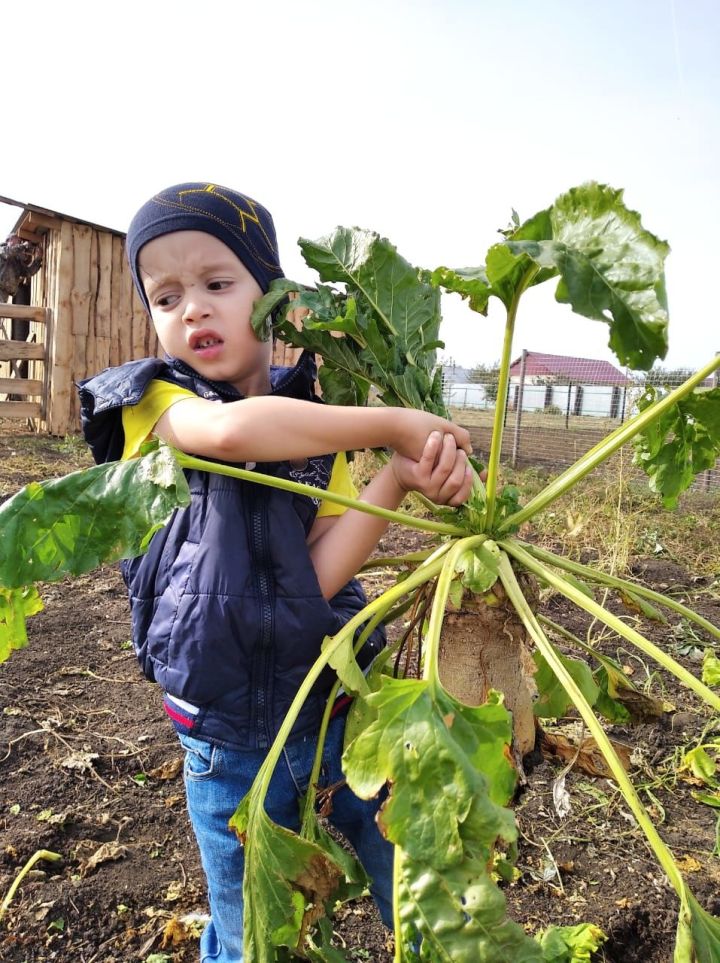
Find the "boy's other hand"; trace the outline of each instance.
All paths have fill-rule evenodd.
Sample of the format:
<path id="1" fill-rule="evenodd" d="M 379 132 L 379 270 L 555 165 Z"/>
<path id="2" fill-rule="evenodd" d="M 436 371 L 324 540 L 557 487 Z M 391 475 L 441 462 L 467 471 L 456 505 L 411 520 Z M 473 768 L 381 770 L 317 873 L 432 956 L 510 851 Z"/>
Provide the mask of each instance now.
<path id="1" fill-rule="evenodd" d="M 420 459 L 416 461 L 395 452 L 390 463 L 397 482 L 406 491 L 413 490 L 418 491 L 435 503 L 457 507 L 466 501 L 472 489 L 473 479 L 465 450 L 459 446 L 455 434 L 432 431 L 426 440 Z"/>

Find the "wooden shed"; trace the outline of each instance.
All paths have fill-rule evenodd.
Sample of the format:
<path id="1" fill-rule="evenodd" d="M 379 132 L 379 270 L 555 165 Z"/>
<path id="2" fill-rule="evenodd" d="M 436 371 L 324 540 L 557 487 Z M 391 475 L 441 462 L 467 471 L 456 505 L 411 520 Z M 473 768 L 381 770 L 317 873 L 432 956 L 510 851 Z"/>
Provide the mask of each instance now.
<path id="1" fill-rule="evenodd" d="M 111 365 L 158 353 L 157 340 L 144 308 L 134 290 L 124 251 L 124 233 L 54 211 L 0 197 L 0 201 L 22 209 L 11 235 L 34 246 L 41 265 L 0 308 L 0 417 L 31 421 L 36 430 L 62 436 L 79 429 L 78 400 L 74 382 Z"/>

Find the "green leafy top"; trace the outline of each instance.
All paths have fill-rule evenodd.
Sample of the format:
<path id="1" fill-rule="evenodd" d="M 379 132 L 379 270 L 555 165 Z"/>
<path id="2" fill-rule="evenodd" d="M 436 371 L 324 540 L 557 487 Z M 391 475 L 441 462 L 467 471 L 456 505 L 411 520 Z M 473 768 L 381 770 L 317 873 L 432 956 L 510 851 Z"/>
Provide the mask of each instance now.
<path id="1" fill-rule="evenodd" d="M 298 297 L 290 303 L 292 308 L 307 308 L 312 312 L 299 331 L 282 310 L 275 331 L 284 340 L 322 355 L 323 361 L 319 376 L 324 396 L 329 403 L 364 404 L 372 386 L 377 387 L 384 403 L 446 413 L 442 400 L 440 371 L 436 371 L 436 349 L 443 345 L 438 339 L 440 320 L 439 293 L 418 270 L 398 254 L 394 246 L 374 232 L 340 227 L 331 234 L 314 242 L 303 238 L 299 243 L 307 264 L 317 271 L 322 281 L 343 284 L 343 291 L 322 284 L 314 291 L 284 279 L 272 283 L 268 294 L 257 302 L 251 321 L 258 336 L 267 337 L 266 319 L 293 291 Z"/>
<path id="2" fill-rule="evenodd" d="M 185 477 L 169 449 L 164 446 L 147 452 L 142 458 L 100 465 L 41 483 L 31 482 L 0 507 L 0 663 L 8 658 L 12 650 L 23 647 L 27 642 L 25 619 L 43 609 L 34 583 L 57 580 L 91 571 L 99 565 L 138 555 L 146 551 L 153 534 L 167 522 L 175 509 L 189 504 L 190 496 Z"/>
<path id="3" fill-rule="evenodd" d="M 46 482 L 29 484 L 0 507 L 0 587 L 14 589 L 40 581 L 50 581 L 91 571 L 99 565 L 138 555 L 146 550 L 152 534 L 164 525 L 178 506 L 189 504 L 190 496 L 185 478 L 169 449 L 163 446 L 138 459 L 99 465 Z"/>
<path id="4" fill-rule="evenodd" d="M 661 495 L 666 508 L 675 508 L 680 494 L 688 488 L 699 473 L 714 466 L 720 454 L 720 387 L 704 391 L 697 391 L 680 400 L 667 411 L 648 425 L 635 439 L 634 463 L 643 468 L 650 478 L 650 488 Z M 664 394 L 663 390 L 648 386 L 637 403 L 642 412 Z"/>
<path id="5" fill-rule="evenodd" d="M 657 358 L 663 358 L 667 351 L 667 306 L 664 277 L 664 261 L 670 247 L 643 227 L 638 213 L 624 206 L 622 190 L 589 182 L 560 196 L 551 207 L 534 215 L 517 228 L 503 232 L 506 239 L 489 249 L 485 266 L 454 271 L 442 267 L 432 274 L 433 282 L 468 299 L 473 309 L 485 313 L 490 296 L 498 297 L 507 307 L 526 287 L 559 275 L 556 300 L 570 304 L 575 313 L 608 323 L 610 330 L 609 345 L 621 363 L 636 369 L 649 369 Z"/>

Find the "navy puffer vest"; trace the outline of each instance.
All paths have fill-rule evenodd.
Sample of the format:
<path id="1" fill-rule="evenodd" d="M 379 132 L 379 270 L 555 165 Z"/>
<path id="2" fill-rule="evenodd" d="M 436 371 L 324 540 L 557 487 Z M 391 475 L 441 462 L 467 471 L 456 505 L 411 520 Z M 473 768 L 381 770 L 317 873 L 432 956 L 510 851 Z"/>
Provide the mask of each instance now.
<path id="1" fill-rule="evenodd" d="M 329 602 L 323 598 L 305 542 L 318 510 L 313 499 L 210 473 L 186 471 L 192 496 L 191 505 L 176 511 L 168 524 L 153 537 L 147 554 L 121 563 L 131 602 L 133 642 L 144 674 L 172 697 L 165 705 L 177 728 L 196 737 L 241 748 L 265 748 L 271 743 L 302 681 L 319 654 L 323 637 L 335 634 L 366 602 L 358 580 L 353 580 Z M 158 377 L 191 390 L 201 397 L 222 402 L 242 398 L 230 385 L 208 382 L 178 359 L 145 359 L 107 370 L 79 384 L 83 430 L 97 463 L 119 459 L 123 449 L 122 407 L 137 404 L 151 380 Z M 271 368 L 272 394 L 320 402 L 314 394 L 315 359 L 305 352 L 294 368 Z M 333 463 L 333 455 L 314 458 L 295 468 L 290 463 L 258 464 L 257 470 L 327 488 Z M 335 674 L 327 670 L 318 682 L 293 731 L 294 738 L 316 730 Z M 358 660 L 366 666 L 384 645 L 383 632 L 375 631 Z"/>

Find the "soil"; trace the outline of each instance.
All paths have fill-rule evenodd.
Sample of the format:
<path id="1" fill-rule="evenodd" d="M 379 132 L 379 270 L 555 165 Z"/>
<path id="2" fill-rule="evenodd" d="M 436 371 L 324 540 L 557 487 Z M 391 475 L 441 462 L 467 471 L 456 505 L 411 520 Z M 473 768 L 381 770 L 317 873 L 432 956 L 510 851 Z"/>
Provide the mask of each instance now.
<path id="1" fill-rule="evenodd" d="M 0 925 L 0 959 L 9 963 L 104 963 L 154 959 L 184 963 L 198 958 L 197 928 L 206 910 L 203 874 L 185 811 L 179 747 L 162 711 L 160 692 L 141 678 L 128 642 L 130 626 L 124 589 L 115 565 L 86 576 L 43 587 L 45 610 L 29 621 L 29 645 L 0 667 L 0 898 L 6 894 L 21 868 L 40 849 L 61 855 L 57 862 L 39 861 L 23 880 Z M 527 779 L 515 803 L 520 836 L 517 880 L 505 888 L 510 914 L 533 933 L 553 923 L 567 925 L 583 921 L 596 923 L 609 937 L 597 959 L 612 963 L 665 963 L 672 959 L 678 902 L 612 781 L 571 767 L 565 779 L 573 809 L 561 819 L 553 803 L 553 784 L 566 765 L 537 752 L 526 761 Z M 716 812 L 692 800 L 693 785 L 678 777 L 677 762 L 686 748 L 697 743 L 706 726 L 717 737 L 718 721 L 669 675 L 654 669 L 616 638 L 606 638 L 600 648 L 629 668 L 636 684 L 675 706 L 657 721 L 633 727 L 609 726 L 611 738 L 626 744 L 632 756 L 632 777 L 663 838 L 672 848 L 696 897 L 709 912 L 720 914 L 720 860 L 714 855 Z M 3 431 L 0 437 L 0 496 L 6 497 L 31 480 L 64 473 L 86 463 L 80 446 Z M 392 943 L 369 899 L 344 906 L 336 921 L 337 940 L 351 960 L 391 963 Z M 653 558 L 636 558 L 633 572 L 658 590 L 668 589 L 720 625 L 720 594 L 711 579 L 696 580 L 674 562 Z M 640 621 L 640 629 L 697 675 L 706 640 L 682 627 Z M 584 639 L 589 620 L 555 595 L 542 601 L 544 613 Z M 385 555 L 416 548 L 418 535 L 391 529 L 378 550 Z M 577 741 L 579 722 L 572 717 L 547 729 Z M 378 576 L 366 580 L 369 594 L 378 590 Z"/>

